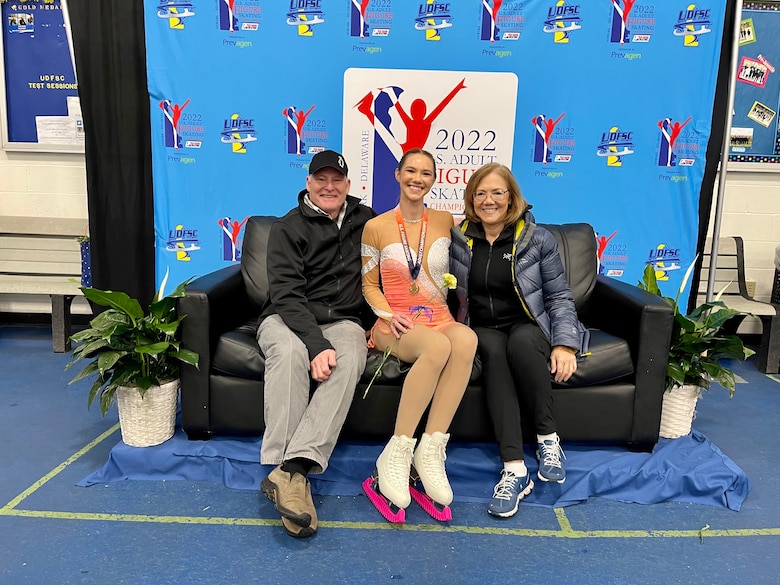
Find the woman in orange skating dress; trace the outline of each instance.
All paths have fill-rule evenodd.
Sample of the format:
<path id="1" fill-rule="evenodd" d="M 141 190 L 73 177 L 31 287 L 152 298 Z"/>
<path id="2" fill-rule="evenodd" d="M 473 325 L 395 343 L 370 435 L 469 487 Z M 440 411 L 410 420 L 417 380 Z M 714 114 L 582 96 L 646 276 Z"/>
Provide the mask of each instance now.
<path id="1" fill-rule="evenodd" d="M 367 222 L 362 236 L 363 278 L 363 294 L 378 319 L 371 331 L 369 345 L 383 351 L 391 348 L 392 354 L 412 365 L 405 378 L 393 435 L 377 461 L 377 471 L 364 484 L 368 497 L 390 522 L 403 522 L 405 509 L 413 498 L 433 517 L 443 521 L 451 518 L 449 507 L 453 497 L 444 466 L 446 445 L 449 438 L 447 431 L 469 381 L 476 347 L 476 336 L 470 329 L 454 320 L 447 307 L 445 279 L 449 263 L 450 229 L 454 226 L 451 213 L 425 208 L 424 198 L 434 183 L 436 174 L 434 158 L 425 150 L 413 149 L 403 155 L 395 174 L 400 186 L 400 199 L 397 207 Z M 417 445 L 414 433 L 429 404 L 430 408 L 424 432 Z M 410 470 L 412 463 L 424 489 L 424 493 L 414 486 L 410 489 Z"/>

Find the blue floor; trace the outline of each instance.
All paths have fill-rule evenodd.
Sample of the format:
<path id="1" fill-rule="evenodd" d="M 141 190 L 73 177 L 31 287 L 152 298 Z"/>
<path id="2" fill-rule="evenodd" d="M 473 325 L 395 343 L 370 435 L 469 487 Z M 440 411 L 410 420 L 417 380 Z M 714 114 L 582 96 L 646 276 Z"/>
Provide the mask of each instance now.
<path id="1" fill-rule="evenodd" d="M 679 503 L 636 505 L 592 497 L 586 503 L 558 509 L 522 505 L 517 516 L 502 522 L 487 515 L 483 504 L 454 503 L 454 520 L 449 526 L 437 524 L 416 507 L 408 509 L 407 524 L 400 528 L 384 523 L 365 497 L 315 497 L 321 529 L 314 539 L 296 540 L 285 535 L 271 504 L 257 492 L 227 489 L 221 483 L 181 481 L 150 482 L 128 481 L 81 488 L 74 484 L 104 464 L 119 436 L 115 408 L 104 418 L 86 407 L 87 383 L 65 386 L 73 373 L 62 371 L 70 356 L 52 353 L 49 329 L 33 327 L 0 327 L 0 546 L 0 584 L 113 584 L 354 583 L 399 581 L 410 583 L 488 583 L 521 582 L 599 584 L 709 584 L 780 583 L 780 504 L 776 421 L 780 420 L 780 377 L 760 374 L 752 363 L 734 365 L 743 379 L 733 400 L 719 387 L 700 400 L 695 426 L 748 474 L 753 486 L 739 513 L 718 507 Z"/>

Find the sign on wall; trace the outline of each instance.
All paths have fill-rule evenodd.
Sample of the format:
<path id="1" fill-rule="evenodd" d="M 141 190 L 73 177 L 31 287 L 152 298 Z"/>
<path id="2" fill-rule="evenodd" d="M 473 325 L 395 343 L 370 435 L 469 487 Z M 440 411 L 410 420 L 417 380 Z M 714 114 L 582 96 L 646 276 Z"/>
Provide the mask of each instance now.
<path id="1" fill-rule="evenodd" d="M 510 165 L 538 221 L 545 223 L 589 222 L 597 232 L 601 272 L 635 284 L 646 265 L 652 263 L 664 290 L 672 296 L 695 253 L 698 231 L 698 205 L 710 132 L 726 1 L 555 0 L 434 2 L 423 0 L 145 0 L 147 51 L 152 126 L 158 281 L 168 269 L 176 282 L 240 261 L 244 224 L 251 214 L 281 215 L 296 204 L 312 155 L 326 147 L 342 151 L 349 162 L 352 193 L 381 212 L 393 207 L 399 192 L 392 172 L 404 148 L 423 147 L 437 160 L 437 180 L 426 201 L 429 206 L 461 214 L 465 182 L 480 165 L 494 161 Z"/>
<path id="2" fill-rule="evenodd" d="M 472 170 L 488 162 L 512 161 L 514 119 L 517 100 L 517 75 L 512 72 L 470 72 L 422 70 L 399 70 L 350 68 L 344 72 L 343 152 L 348 161 L 360 161 L 359 174 L 353 173 L 351 190 L 379 212 L 393 208 L 398 200 L 399 192 L 394 173 L 403 152 L 413 148 L 426 148 L 433 154 L 437 168 L 436 184 L 426 198 L 429 207 L 457 214 L 463 214 L 463 191 Z"/>

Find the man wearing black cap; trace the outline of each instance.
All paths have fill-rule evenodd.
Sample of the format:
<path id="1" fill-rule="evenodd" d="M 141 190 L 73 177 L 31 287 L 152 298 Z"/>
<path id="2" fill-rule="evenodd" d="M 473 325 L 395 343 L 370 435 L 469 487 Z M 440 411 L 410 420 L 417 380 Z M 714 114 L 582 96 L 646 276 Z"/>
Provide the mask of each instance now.
<path id="1" fill-rule="evenodd" d="M 262 483 L 262 491 L 274 503 L 288 534 L 298 537 L 312 536 L 317 530 L 317 519 L 307 474 L 324 472 L 350 407 L 357 382 L 366 365 L 366 336 L 361 320 L 365 308 L 361 285 L 361 236 L 365 223 L 377 214 L 349 194 L 348 167 L 342 155 L 327 149 L 312 157 L 304 190 L 298 195 L 298 205 L 272 226 L 267 251 L 269 298 L 262 311 L 258 333 L 258 343 L 265 357 L 265 430 L 261 450 L 261 463 L 278 465 Z M 310 399 L 312 379 L 317 386 Z"/>

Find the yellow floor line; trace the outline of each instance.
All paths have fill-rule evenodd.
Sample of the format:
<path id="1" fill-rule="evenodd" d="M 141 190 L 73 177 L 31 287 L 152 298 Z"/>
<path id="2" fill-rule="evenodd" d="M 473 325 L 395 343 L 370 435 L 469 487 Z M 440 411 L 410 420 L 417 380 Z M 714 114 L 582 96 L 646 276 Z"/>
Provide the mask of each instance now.
<path id="1" fill-rule="evenodd" d="M 383 522 L 320 521 L 319 526 L 326 529 L 375 530 L 393 530 L 419 532 L 455 533 L 481 535 L 567 538 L 692 538 L 780 536 L 780 528 L 734 529 L 712 529 L 706 528 L 694 530 L 576 530 L 569 527 L 559 530 L 552 530 L 432 524 L 411 524 L 395 525 Z M 36 510 L 1 509 L 0 516 L 47 519 L 168 524 L 233 526 L 281 526 L 280 519 L 179 516 L 65 512 Z"/>
<path id="2" fill-rule="evenodd" d="M 776 382 L 780 383 L 780 377 L 776 376 L 778 375 L 767 374 L 766 376 L 772 380 Z"/>
<path id="3" fill-rule="evenodd" d="M 552 530 L 431 524 L 410 524 L 396 525 L 384 522 L 321 521 L 318 526 L 329 529 L 374 530 L 397 530 L 417 532 L 460 533 L 466 534 L 508 536 L 568 538 L 689 538 L 731 537 L 780 536 L 780 528 L 740 529 L 713 530 L 706 526 L 698 530 L 595 530 L 583 531 L 573 529 L 563 508 L 555 508 L 554 511 L 560 530 Z M 74 462 L 117 431 L 120 427 L 117 423 L 23 491 L 0 509 L 0 516 L 45 519 L 170 524 L 240 526 L 281 526 L 281 519 L 182 516 L 121 514 L 111 513 L 93 513 L 16 509 L 19 504 Z"/>
<path id="4" fill-rule="evenodd" d="M 69 465 L 77 460 L 119 429 L 119 422 L 103 433 L 54 469 L 35 482 L 0 509 L 0 514 L 7 509 L 12 509 L 65 469 Z"/>
<path id="5" fill-rule="evenodd" d="M 574 532 L 570 523 L 567 517 L 563 508 L 554 508 L 554 512 L 559 525 L 562 532 L 567 533 Z"/>

